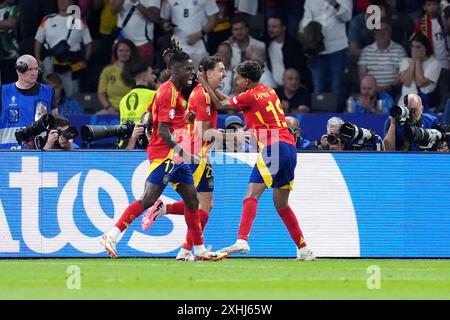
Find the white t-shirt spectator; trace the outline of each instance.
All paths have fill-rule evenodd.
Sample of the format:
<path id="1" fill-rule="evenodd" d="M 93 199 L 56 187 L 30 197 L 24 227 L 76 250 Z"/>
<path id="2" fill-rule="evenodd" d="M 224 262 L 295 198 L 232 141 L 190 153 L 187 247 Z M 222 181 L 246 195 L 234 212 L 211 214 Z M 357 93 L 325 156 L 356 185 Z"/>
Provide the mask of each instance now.
<path id="1" fill-rule="evenodd" d="M 231 67 L 231 68 L 235 68 L 238 64 L 244 60 L 245 56 L 245 51 L 244 53 L 240 51 L 239 45 L 230 38 L 229 42 L 231 46 L 232 50 Z M 258 40 L 250 36 L 249 37 L 249 43 L 247 48 L 251 47 L 252 48 L 256 48 L 265 51 L 266 46 L 264 42 Z"/>
<path id="2" fill-rule="evenodd" d="M 430 93 L 434 91 L 437 85 L 441 70 L 441 66 L 438 60 L 432 56 L 422 64 L 424 72 L 424 77 L 433 82 L 425 87 L 420 88 L 421 92 L 426 93 Z M 402 91 L 402 95 L 399 101 L 403 101 L 405 94 L 417 94 L 418 92 L 417 85 L 414 78 L 411 84 L 408 88 L 403 84 Z M 400 69 L 401 73 L 409 68 L 411 62 L 411 58 L 404 58 L 401 62 Z"/>
<path id="3" fill-rule="evenodd" d="M 153 41 L 154 31 L 154 23 L 148 20 L 141 14 L 137 8 L 136 8 L 133 13 L 125 27 L 122 30 L 123 37 L 128 39 L 132 41 L 136 46 L 140 46 L 145 44 L 150 41 Z M 117 26 L 122 28 L 123 23 L 127 16 L 133 6 L 130 0 L 125 0 L 122 9 L 118 15 L 118 19 Z M 141 5 L 147 8 L 150 7 L 155 7 L 159 9 L 161 1 L 159 0 L 140 0 Z"/>
<path id="4" fill-rule="evenodd" d="M 440 23 L 439 25 L 438 19 L 433 19 L 431 20 L 432 24 L 433 40 L 434 54 L 435 58 L 440 62 L 442 68 L 447 69 L 448 69 L 449 65 L 449 56 L 445 41 L 446 36 L 442 29 Z"/>
<path id="5" fill-rule="evenodd" d="M 208 17 L 220 12 L 215 0 L 167 0 L 163 2 L 161 9 L 161 16 L 163 19 L 170 20 L 175 25 L 174 34 L 177 39 L 185 51 L 194 59 L 194 55 L 207 55 L 205 44 L 202 40 L 198 41 L 193 45 L 191 46 L 187 44 L 187 37 L 192 34 L 201 31 L 207 20 Z"/>
<path id="6" fill-rule="evenodd" d="M 63 16 L 55 14 L 44 17 L 39 27 L 35 36 L 35 39 L 41 43 L 47 43 L 52 48 L 62 40 L 66 40 L 69 30 L 68 26 L 72 25 L 73 18 L 69 16 Z M 91 43 L 92 39 L 87 24 L 83 21 L 76 19 L 74 24 L 75 28 L 73 29 L 67 42 L 70 47 L 70 51 L 76 52 L 81 50 L 81 42 L 85 45 Z M 77 27 L 81 26 L 81 28 Z"/>
<path id="7" fill-rule="evenodd" d="M 322 26 L 322 31 L 324 38 L 325 51 L 320 54 L 331 54 L 342 50 L 348 47 L 348 40 L 346 32 L 346 22 L 350 21 L 352 17 L 353 4 L 352 0 L 336 0 L 339 5 L 338 11 L 326 0 L 306 0 L 304 7 L 304 17 L 300 24 L 301 31 L 312 21 L 318 21 Z"/>
<path id="8" fill-rule="evenodd" d="M 285 65 L 284 67 L 282 48 L 284 43 L 278 43 L 274 41 L 272 41 L 269 45 L 268 50 L 268 54 L 272 63 L 272 71 L 273 77 L 278 86 L 282 86 L 283 82 L 283 76 L 285 69 Z"/>
<path id="9" fill-rule="evenodd" d="M 399 70 L 401 61 L 406 57 L 406 53 L 402 46 L 393 41 L 392 40 L 387 49 L 382 52 L 379 50 L 376 42 L 365 47 L 362 51 L 358 65 L 365 65 L 369 74 L 375 77 L 377 84 L 380 86 L 390 85 L 399 79 Z"/>

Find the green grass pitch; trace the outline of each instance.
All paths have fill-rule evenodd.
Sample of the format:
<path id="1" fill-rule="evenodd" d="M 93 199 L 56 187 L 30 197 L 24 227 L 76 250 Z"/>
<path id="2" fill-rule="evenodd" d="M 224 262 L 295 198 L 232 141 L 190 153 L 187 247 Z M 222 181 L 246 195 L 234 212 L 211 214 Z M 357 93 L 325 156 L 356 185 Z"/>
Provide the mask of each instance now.
<path id="1" fill-rule="evenodd" d="M 143 258 L 139 259 L 118 259 L 114 260 L 106 259 L 0 259 L 0 299 L 175 299 L 197 300 L 222 299 L 358 299 L 450 299 L 450 260 L 321 259 L 306 263 L 297 262 L 293 259 L 229 259 L 219 262 L 177 262 L 172 259 Z M 377 266 L 380 271 L 380 288 L 368 290 L 368 277 L 374 276 L 369 266 Z M 72 285 L 77 284 L 73 280 L 79 267 L 80 273 L 80 289 L 68 289 L 67 284 Z M 75 269 L 68 268 L 75 265 Z"/>

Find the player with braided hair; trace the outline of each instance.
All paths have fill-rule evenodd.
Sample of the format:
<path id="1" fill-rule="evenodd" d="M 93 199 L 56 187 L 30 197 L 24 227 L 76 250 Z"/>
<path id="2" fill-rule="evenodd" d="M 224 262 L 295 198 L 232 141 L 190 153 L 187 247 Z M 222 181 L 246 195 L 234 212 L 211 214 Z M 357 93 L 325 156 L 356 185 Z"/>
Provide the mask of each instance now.
<path id="1" fill-rule="evenodd" d="M 185 132 L 186 125 L 184 100 L 181 93 L 181 88 L 192 84 L 194 67 L 189 55 L 182 51 L 177 43 L 173 40 L 174 52 L 169 64 L 171 78 L 159 87 L 151 107 L 154 128 L 147 149 L 147 155 L 150 162 L 149 174 L 146 180 L 144 192 L 140 198 L 129 205 L 113 228 L 106 234 L 102 235 L 101 242 L 105 249 L 112 258 L 117 258 L 116 244 L 120 234 L 139 216 L 147 209 L 153 206 L 160 196 L 169 182 L 173 185 L 182 198 L 185 204 L 184 216 L 192 240 L 195 259 L 200 260 L 216 261 L 224 259 L 228 254 L 211 252 L 204 247 L 203 234 L 199 218 L 197 194 L 191 170 L 188 164 L 199 158 L 192 155 L 181 146 L 186 136 Z"/>
<path id="2" fill-rule="evenodd" d="M 199 155 L 201 159 L 199 163 L 190 164 L 193 175 L 199 201 L 199 210 L 201 226 L 204 229 L 207 223 L 212 208 L 214 183 L 213 170 L 209 157 L 209 151 L 212 145 L 211 142 L 213 130 L 216 136 L 222 134 L 215 129 L 217 128 L 218 114 L 212 105 L 211 98 L 200 83 L 196 85 L 189 98 L 189 111 L 195 114 L 195 122 L 190 126 L 191 138 L 191 150 L 193 154 Z M 183 214 L 185 210 L 185 203 L 181 201 L 165 205 L 160 198 L 147 212 L 142 219 L 142 229 L 147 230 L 153 223 L 153 222 L 166 214 Z M 200 65 L 205 70 L 208 82 L 213 88 L 217 89 L 221 87 L 223 80 L 226 76 L 225 66 L 219 56 L 211 56 L 203 58 Z M 192 253 L 192 238 L 189 232 L 187 233 L 186 240 L 176 258 L 181 261 L 191 261 L 194 257 Z"/>

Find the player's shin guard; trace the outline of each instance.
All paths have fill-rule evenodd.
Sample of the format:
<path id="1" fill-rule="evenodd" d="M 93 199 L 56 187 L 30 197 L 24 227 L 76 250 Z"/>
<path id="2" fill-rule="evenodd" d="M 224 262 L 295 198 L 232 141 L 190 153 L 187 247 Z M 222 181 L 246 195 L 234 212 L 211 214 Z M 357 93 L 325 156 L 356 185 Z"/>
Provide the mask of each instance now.
<path id="1" fill-rule="evenodd" d="M 198 211 L 201 225 L 202 229 L 202 231 L 204 230 L 209 218 L 209 214 L 207 211 L 200 209 Z M 182 247 L 186 250 L 191 251 L 193 247 L 193 243 L 191 233 L 190 235 L 189 229 L 186 236 L 186 240 Z"/>
<path id="2" fill-rule="evenodd" d="M 301 230 L 297 219 L 294 213 L 291 208 L 288 205 L 285 209 L 279 210 L 278 211 L 278 212 L 283 221 L 291 236 L 291 237 L 297 246 L 300 249 L 306 246 L 306 242 L 305 241 Z"/>
<path id="3" fill-rule="evenodd" d="M 185 210 L 184 202 L 183 201 L 179 201 L 171 204 L 167 204 L 166 207 L 166 214 L 183 215 Z"/>
<path id="4" fill-rule="evenodd" d="M 254 220 L 256 216 L 258 201 L 258 199 L 254 198 L 246 198 L 243 202 L 243 208 L 240 225 L 239 224 L 238 239 L 249 241 L 248 240 L 249 236 L 252 226 Z"/>
<path id="5" fill-rule="evenodd" d="M 198 210 L 191 210 L 185 209 L 184 213 L 185 219 L 188 229 L 188 233 L 190 234 L 192 241 L 193 246 L 203 245 L 203 234 L 199 216 Z"/>
<path id="6" fill-rule="evenodd" d="M 144 210 L 141 203 L 138 201 L 134 201 L 136 202 L 131 203 L 124 212 L 121 217 L 118 221 L 115 226 L 122 232 L 131 224 L 134 219 L 141 215 Z"/>

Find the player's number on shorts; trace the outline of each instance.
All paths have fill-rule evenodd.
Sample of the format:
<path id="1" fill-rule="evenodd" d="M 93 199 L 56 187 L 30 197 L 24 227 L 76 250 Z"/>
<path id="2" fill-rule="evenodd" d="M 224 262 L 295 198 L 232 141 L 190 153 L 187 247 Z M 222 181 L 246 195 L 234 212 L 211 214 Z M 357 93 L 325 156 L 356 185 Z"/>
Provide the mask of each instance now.
<path id="1" fill-rule="evenodd" d="M 275 107 L 271 100 L 270 102 L 269 100 L 267 107 L 266 105 L 266 111 L 272 113 L 279 128 L 280 127 L 287 127 L 287 123 L 285 121 L 281 122 L 279 116 L 279 114 L 284 115 L 284 112 L 281 106 L 281 103 L 279 99 L 277 99 L 275 105 Z"/>
<path id="2" fill-rule="evenodd" d="M 174 169 L 175 164 L 175 162 L 169 159 L 164 162 L 166 165 L 165 169 L 165 173 L 171 174 Z"/>

